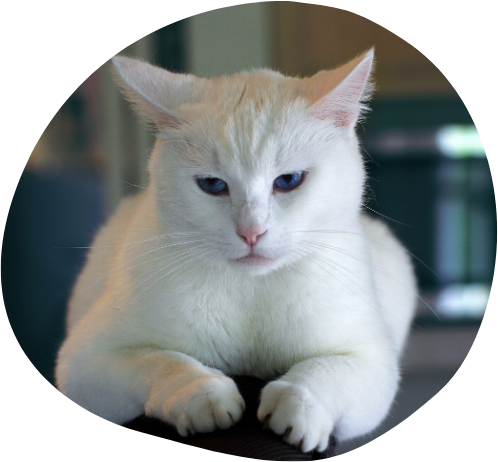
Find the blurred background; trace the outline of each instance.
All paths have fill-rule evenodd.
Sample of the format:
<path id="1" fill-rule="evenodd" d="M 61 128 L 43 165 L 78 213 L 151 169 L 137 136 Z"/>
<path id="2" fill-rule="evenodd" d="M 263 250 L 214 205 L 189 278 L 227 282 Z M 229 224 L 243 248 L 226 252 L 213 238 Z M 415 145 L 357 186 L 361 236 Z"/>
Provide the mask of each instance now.
<path id="1" fill-rule="evenodd" d="M 488 300 L 496 253 L 496 211 L 491 176 L 481 141 L 464 104 L 439 70 L 413 47 L 385 29 L 357 15 L 333 8 L 292 2 L 267 2 L 237 6 L 213 11 L 166 26 L 124 49 L 123 54 L 152 62 L 170 70 L 209 77 L 260 67 L 269 67 L 294 76 L 308 76 L 320 70 L 334 68 L 374 45 L 376 49 L 376 91 L 368 119 L 359 129 L 368 171 L 368 212 L 388 216 L 392 228 L 415 258 L 415 262 L 422 298 L 403 362 L 404 376 L 401 389 L 388 419 L 373 435 L 339 446 L 338 453 L 348 452 L 392 428 L 424 404 L 444 386 L 462 363 L 477 333 Z M 50 123 L 36 147 L 21 178 L 8 217 L 2 252 L 2 287 L 9 319 L 21 346 L 36 368 L 52 383 L 55 355 L 64 335 L 64 314 L 71 287 L 95 232 L 124 195 L 130 194 L 147 185 L 146 165 L 153 139 L 117 92 L 108 63 L 94 73 L 72 94 Z"/>

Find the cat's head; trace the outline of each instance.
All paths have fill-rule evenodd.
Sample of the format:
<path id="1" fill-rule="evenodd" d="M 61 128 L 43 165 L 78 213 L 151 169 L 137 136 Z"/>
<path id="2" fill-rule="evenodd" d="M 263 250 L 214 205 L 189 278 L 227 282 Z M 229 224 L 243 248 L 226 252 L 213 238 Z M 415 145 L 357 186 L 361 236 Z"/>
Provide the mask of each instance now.
<path id="1" fill-rule="evenodd" d="M 303 79 L 285 77 L 277 72 L 262 70 L 211 79 L 172 73 L 140 61 L 118 56 L 113 60 L 121 86 L 140 114 L 156 126 L 157 140 L 150 162 L 151 186 L 165 231 L 198 242 L 197 255 L 213 262 L 232 265 L 253 274 L 263 274 L 303 258 L 308 251 L 303 242 L 313 230 L 349 230 L 358 223 L 365 172 L 354 129 L 371 89 L 369 80 L 373 59 L 372 50 L 338 69 L 320 72 L 312 77 Z"/>

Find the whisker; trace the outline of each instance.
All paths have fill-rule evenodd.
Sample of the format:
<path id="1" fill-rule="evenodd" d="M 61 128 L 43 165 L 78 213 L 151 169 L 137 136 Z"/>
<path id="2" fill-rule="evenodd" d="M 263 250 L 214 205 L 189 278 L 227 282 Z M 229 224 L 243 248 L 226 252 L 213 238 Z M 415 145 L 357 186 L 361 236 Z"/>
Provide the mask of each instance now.
<path id="1" fill-rule="evenodd" d="M 307 258 L 311 257 L 312 251 L 307 251 L 303 249 L 292 249 L 293 252 L 297 254 L 303 258 Z M 327 283 L 329 282 L 320 273 L 319 277 L 323 280 L 323 282 L 327 284 L 330 289 L 335 293 L 337 293 L 336 292 L 333 287 L 330 287 Z M 308 276 L 311 281 L 315 275 L 316 274 L 311 274 L 309 275 Z"/>
<path id="2" fill-rule="evenodd" d="M 147 187 L 148 186 L 143 186 L 134 184 L 130 182 L 120 179 L 118 180 L 120 181 L 130 186 L 131 186 L 141 189 L 146 189 Z"/>
<path id="3" fill-rule="evenodd" d="M 448 283 L 446 280 L 435 271 L 422 260 L 403 246 L 397 242 L 393 241 L 393 244 L 407 253 L 421 264 L 433 274 L 437 277 L 442 281 Z M 338 233 L 355 235 L 366 238 L 366 236 L 362 233 L 351 231 L 329 230 L 303 230 L 301 231 L 295 231 L 292 233 L 304 233 L 308 232 L 315 233 L 326 233 L 333 234 Z M 386 246 L 377 240 L 371 239 L 374 242 L 388 251 L 392 254 L 392 251 Z"/>
<path id="4" fill-rule="evenodd" d="M 139 293 L 134 296 L 135 300 L 137 298 L 155 284 L 173 272 L 177 271 L 183 267 L 187 264 L 190 263 L 196 259 L 195 257 L 204 256 L 215 251 L 216 250 L 211 250 L 210 252 L 206 252 L 206 249 L 201 249 L 191 253 L 195 254 L 185 255 L 166 265 L 154 273 L 145 280 L 141 282 L 138 286 L 136 286 L 126 294 L 129 296 L 141 285 L 155 275 L 159 273 L 172 265 L 183 261 L 184 262 L 162 275 L 154 281 L 148 286 Z M 125 305 L 124 309 L 128 306 L 131 301 L 131 300 Z"/>
<path id="5" fill-rule="evenodd" d="M 369 207 L 363 203 L 359 204 L 374 213 L 375 213 L 380 216 L 393 222 L 409 227 L 413 228 L 413 226 L 404 223 L 389 217 Z"/>
<path id="6" fill-rule="evenodd" d="M 160 262 L 159 264 L 164 262 L 164 257 L 165 256 L 161 255 L 145 261 L 136 265 L 134 265 L 130 267 L 126 267 L 125 270 L 127 271 L 153 262 L 159 260 Z M 200 247 L 206 246 L 208 244 L 202 244 L 189 249 L 183 250 L 169 254 L 168 257 L 174 257 L 182 255 L 196 249 Z M 153 268 L 159 265 L 155 264 L 150 268 Z M 113 272 L 115 270 L 112 270 L 109 274 Z"/>
<path id="7" fill-rule="evenodd" d="M 377 206 L 379 205 L 377 199 L 376 195 L 374 191 L 368 183 L 366 183 L 366 187 L 367 187 L 371 195 L 371 197 Z"/>
<path id="8" fill-rule="evenodd" d="M 198 242 L 203 242 L 207 240 L 205 239 L 197 239 L 199 240 L 194 240 L 181 242 L 177 243 L 171 243 L 148 251 L 140 255 L 134 257 L 126 261 L 114 268 L 114 269 L 110 271 L 113 272 L 118 269 L 127 264 L 135 260 L 151 253 L 154 252 L 167 248 L 174 246 L 180 245 L 184 245 L 193 243 Z"/>
<path id="9" fill-rule="evenodd" d="M 205 239 L 196 240 L 181 242 L 165 245 L 136 256 L 124 262 L 108 271 L 102 276 L 95 280 L 94 283 L 101 281 L 106 278 L 111 274 L 113 274 L 121 268 L 126 265 L 135 260 L 158 250 L 159 250 L 176 245 L 189 244 L 196 242 L 200 242 L 205 241 Z M 135 266 L 138 266 L 163 258 L 161 255 L 156 258 L 150 259 Z M 133 265 L 130 269 L 135 267 Z M 124 268 L 128 270 L 128 267 Z M 176 254 L 172 254 L 173 256 Z"/>
<path id="10" fill-rule="evenodd" d="M 168 237 L 175 238 L 176 236 L 183 237 L 181 236 L 202 235 L 206 236 L 210 234 L 205 232 L 175 232 L 171 233 L 166 233 L 155 236 L 149 238 L 143 239 L 136 241 L 128 242 L 121 244 L 110 245 L 100 246 L 62 246 L 52 247 L 55 249 L 113 249 L 123 247 L 130 246 L 155 240 Z"/>
<path id="11" fill-rule="evenodd" d="M 189 257 L 191 257 L 196 254 L 203 252 L 206 249 L 199 249 L 199 247 L 204 247 L 209 245 L 207 244 L 201 245 L 192 250 L 188 248 L 184 255 L 180 256 L 179 257 L 163 266 L 158 270 L 153 273 L 143 280 L 137 285 L 135 286 L 125 294 L 125 298 L 129 296 L 134 292 L 141 286 L 156 275 L 172 265 L 184 260 Z M 135 298 L 139 297 L 143 293 L 157 281 L 154 282 L 139 293 L 139 294 L 135 295 Z"/>
<path id="12" fill-rule="evenodd" d="M 335 265 L 321 258 L 313 252 L 308 252 L 307 255 L 312 261 L 324 271 L 326 272 L 346 288 L 354 295 L 358 297 L 368 304 L 371 302 L 361 297 L 356 293 L 346 284 L 342 281 L 335 275 L 314 260 L 318 259 L 337 271 L 344 276 L 344 274 L 340 271 L 339 271 Z M 349 281 L 355 283 L 359 287 L 365 292 L 368 293 L 365 289 L 360 286 L 346 276 L 345 276 Z"/>
<path id="13" fill-rule="evenodd" d="M 126 246 L 134 245 L 140 243 L 146 242 L 158 239 L 162 237 L 163 236 L 155 236 L 150 238 L 132 242 L 128 242 L 123 244 L 110 245 L 100 246 L 77 246 L 59 247 L 55 247 L 53 248 L 60 249 L 112 249 L 121 247 Z"/>
<path id="14" fill-rule="evenodd" d="M 318 247 L 334 250 L 338 252 L 349 256 L 359 261 L 368 265 L 390 279 L 411 292 L 413 294 L 425 305 L 429 308 L 432 313 L 436 316 L 438 320 L 441 320 L 438 315 L 434 310 L 428 303 L 418 292 L 411 289 L 407 286 L 397 280 L 387 273 L 381 268 L 367 261 L 348 251 L 335 246 L 332 246 L 327 244 L 310 241 L 301 241 L 301 242 L 317 246 Z"/>
<path id="15" fill-rule="evenodd" d="M 313 256 L 326 264 L 327 264 L 336 270 L 359 288 L 364 291 L 364 292 L 369 293 L 365 288 L 361 286 L 355 281 L 351 279 L 347 276 L 341 271 L 337 268 L 342 268 L 352 274 L 354 274 L 351 270 L 341 265 L 334 261 L 334 262 L 327 260 L 321 256 L 314 253 L 312 253 Z"/>
<path id="16" fill-rule="evenodd" d="M 201 258 L 211 255 L 216 252 L 216 249 L 208 250 L 210 249 L 204 249 L 204 252 L 200 252 L 195 255 L 194 255 L 189 259 L 185 260 L 181 265 L 173 270 L 170 271 L 167 275 L 171 274 L 175 271 L 180 270 L 178 269 L 184 268 L 188 265 L 197 261 Z"/>
<path id="17" fill-rule="evenodd" d="M 368 290 L 360 286 L 354 281 L 345 275 L 341 271 L 337 270 L 336 266 L 343 266 L 336 263 L 332 264 L 328 261 L 325 260 L 313 252 L 307 252 L 306 255 L 312 257 L 314 256 L 338 271 L 345 277 L 359 288 L 364 292 L 368 294 Z M 393 298 L 390 294 L 383 291 L 382 293 L 388 298 L 392 301 L 396 303 L 400 303 L 400 301 Z M 391 316 L 395 317 L 397 320 L 401 320 L 396 311 L 389 310 Z M 348 287 L 332 274 L 333 273 L 327 272 L 332 276 L 338 281 L 342 284 L 346 286 L 350 290 L 352 290 Z M 424 327 L 416 326 L 420 329 L 425 330 L 428 330 L 423 328 Z M 348 272 L 353 273 L 350 269 L 345 268 Z M 409 328 L 413 331 L 415 330 L 412 327 Z M 387 310 L 390 307 L 384 306 Z M 353 294 L 358 295 L 354 291 Z M 319 265 L 322 269 L 325 269 Z M 317 264 L 316 262 L 313 263 Z M 361 300 L 365 301 L 364 299 Z"/>
<path id="18" fill-rule="evenodd" d="M 112 178 L 112 179 L 129 185 L 140 189 L 144 189 L 147 188 L 147 185 L 142 186 L 131 183 L 122 179 L 117 175 L 99 168 L 95 168 L 94 170 L 100 174 L 108 178 Z"/>

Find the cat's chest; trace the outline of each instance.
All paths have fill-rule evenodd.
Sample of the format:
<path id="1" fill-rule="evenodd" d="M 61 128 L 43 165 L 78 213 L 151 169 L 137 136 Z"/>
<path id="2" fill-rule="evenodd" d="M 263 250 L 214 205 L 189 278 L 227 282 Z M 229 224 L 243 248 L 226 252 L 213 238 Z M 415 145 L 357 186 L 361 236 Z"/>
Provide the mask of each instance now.
<path id="1" fill-rule="evenodd" d="M 309 315 L 305 323 L 294 309 L 282 304 L 267 305 L 255 295 L 254 297 L 233 304 L 230 310 L 224 311 L 212 306 L 202 310 L 198 310 L 195 319 L 190 318 L 184 325 L 185 330 L 189 333 L 182 342 L 184 351 L 200 360 L 204 363 L 220 369 L 227 373 L 269 376 L 282 372 L 304 355 L 303 345 L 310 345 L 312 338 L 310 325 L 315 324 Z"/>
<path id="2" fill-rule="evenodd" d="M 242 284 L 223 284 L 212 279 L 199 286 L 192 285 L 186 290 L 164 293 L 160 301 L 143 319 L 150 338 L 162 347 L 184 352 L 211 366 L 233 374 L 246 374 L 269 376 L 284 372 L 292 364 L 318 352 L 333 349 L 333 328 L 337 323 L 329 304 L 323 307 L 323 296 L 317 296 L 318 287 L 299 288 L 288 284 L 267 284 L 263 281 L 253 286 Z"/>

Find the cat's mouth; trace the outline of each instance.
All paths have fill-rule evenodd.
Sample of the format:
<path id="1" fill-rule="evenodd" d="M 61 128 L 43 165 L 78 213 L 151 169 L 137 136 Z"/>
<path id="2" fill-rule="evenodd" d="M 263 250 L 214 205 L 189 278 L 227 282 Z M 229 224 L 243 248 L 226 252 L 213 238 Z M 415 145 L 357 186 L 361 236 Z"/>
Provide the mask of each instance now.
<path id="1" fill-rule="evenodd" d="M 239 263 L 251 266 L 262 266 L 267 265 L 274 262 L 274 259 L 271 259 L 251 252 L 245 256 L 235 259 L 236 262 Z"/>

